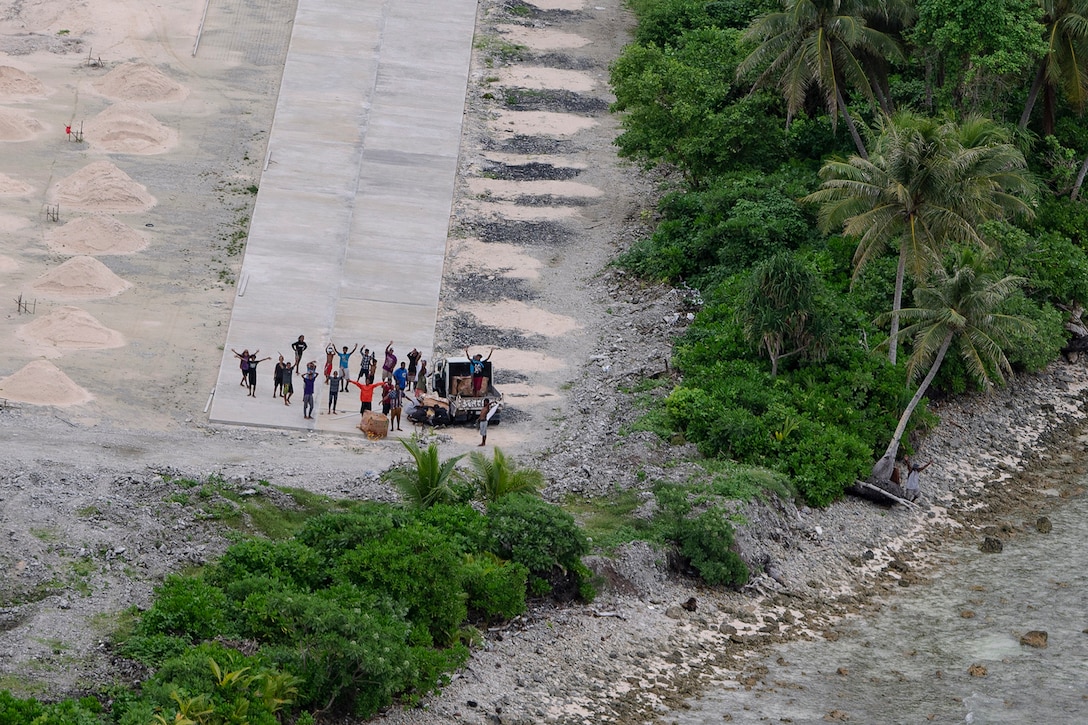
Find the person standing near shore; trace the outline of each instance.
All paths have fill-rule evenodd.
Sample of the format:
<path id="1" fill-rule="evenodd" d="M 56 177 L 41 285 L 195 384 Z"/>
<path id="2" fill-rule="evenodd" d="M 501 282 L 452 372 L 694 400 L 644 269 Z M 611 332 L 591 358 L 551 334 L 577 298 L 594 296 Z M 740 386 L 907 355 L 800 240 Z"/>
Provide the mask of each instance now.
<path id="1" fill-rule="evenodd" d="M 314 407 L 314 392 L 315 382 L 318 376 L 316 369 L 316 362 L 310 362 L 307 366 L 307 371 L 302 376 L 304 384 L 303 396 L 304 408 L 304 419 L 308 420 L 313 418 L 312 414 Z"/>
<path id="2" fill-rule="evenodd" d="M 904 487 L 908 495 L 909 500 L 915 500 L 920 494 L 920 474 L 934 462 L 930 461 L 923 465 L 921 465 L 913 461 L 908 456 L 904 458 L 907 468 L 906 482 Z"/>

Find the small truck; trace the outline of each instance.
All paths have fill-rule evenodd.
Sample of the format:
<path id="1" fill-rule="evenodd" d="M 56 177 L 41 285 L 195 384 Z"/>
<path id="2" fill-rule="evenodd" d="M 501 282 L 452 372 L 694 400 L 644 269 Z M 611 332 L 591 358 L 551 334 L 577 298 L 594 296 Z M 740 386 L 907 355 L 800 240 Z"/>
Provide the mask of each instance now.
<path id="1" fill-rule="evenodd" d="M 469 359 L 465 357 L 448 357 L 438 361 L 433 377 L 434 394 L 449 401 L 449 415 L 452 420 L 462 422 L 475 420 L 483 406 L 484 398 L 489 399 L 493 406 L 502 402 L 502 394 L 493 386 L 493 364 L 484 360 L 484 379 L 480 395 L 474 397 Z M 496 425 L 500 422 L 502 411 L 500 407 L 490 419 L 490 425 Z"/>

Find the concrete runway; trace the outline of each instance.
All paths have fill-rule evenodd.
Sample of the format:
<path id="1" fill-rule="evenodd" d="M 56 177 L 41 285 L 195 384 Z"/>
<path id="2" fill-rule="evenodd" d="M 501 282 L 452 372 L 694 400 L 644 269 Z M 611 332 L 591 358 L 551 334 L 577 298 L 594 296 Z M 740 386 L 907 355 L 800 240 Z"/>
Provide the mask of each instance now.
<path id="1" fill-rule="evenodd" d="M 277 353 L 294 362 L 290 344 L 303 334 L 309 346 L 302 361 L 316 360 L 322 371 L 327 343 L 377 349 L 380 370 L 384 349 L 391 339 L 400 361 L 414 347 L 431 359 L 457 165 L 477 3 L 472 0 L 299 0 L 276 110 L 210 414 L 213 423 L 358 433 L 360 400 L 357 387 L 339 395 L 339 415 L 326 415 L 329 394 L 322 375 L 316 385 L 314 420 L 303 420 L 302 379 L 295 374 L 292 406 L 272 397 L 272 379 Z M 247 397 L 233 350 L 256 350 L 272 359 L 259 365 L 257 397 Z M 351 376 L 358 375 L 360 355 L 351 357 Z"/>

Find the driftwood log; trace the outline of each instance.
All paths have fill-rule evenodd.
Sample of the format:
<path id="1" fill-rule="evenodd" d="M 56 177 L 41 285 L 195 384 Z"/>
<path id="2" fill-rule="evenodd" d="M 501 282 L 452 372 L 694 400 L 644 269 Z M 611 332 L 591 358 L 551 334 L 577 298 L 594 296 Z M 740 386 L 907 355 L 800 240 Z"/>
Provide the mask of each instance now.
<path id="1" fill-rule="evenodd" d="M 885 504 L 892 504 L 897 503 L 918 509 L 918 505 L 911 500 L 911 494 L 903 487 L 887 479 L 871 479 L 867 481 L 856 480 L 854 485 L 848 488 L 847 492 L 865 499 Z"/>

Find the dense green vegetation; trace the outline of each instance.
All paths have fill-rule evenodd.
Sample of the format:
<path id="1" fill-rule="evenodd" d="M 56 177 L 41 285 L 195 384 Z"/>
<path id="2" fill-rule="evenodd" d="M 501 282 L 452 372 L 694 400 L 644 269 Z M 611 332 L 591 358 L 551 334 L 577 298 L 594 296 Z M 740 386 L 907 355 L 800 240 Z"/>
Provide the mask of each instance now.
<path id="1" fill-rule="evenodd" d="M 0 691 L 0 725 L 148 725 L 154 722 L 200 725 L 276 725 L 281 722 L 311 723 L 313 714 L 332 712 L 368 717 L 396 701 L 411 703 L 446 682 L 448 673 L 466 661 L 470 646 L 481 638 L 478 628 L 522 614 L 530 597 L 591 601 L 596 593 L 581 559 L 589 550 L 587 539 L 570 514 L 536 496 L 540 472 L 520 467 L 496 449 L 491 458 L 477 453 L 467 473 L 454 469 L 460 456 L 441 462 L 434 446 L 423 449 L 407 441 L 414 462 L 386 474 L 406 492 L 405 506 L 368 502 L 337 502 L 292 492 L 293 511 L 281 511 L 274 526 L 272 508 L 247 499 L 245 514 L 250 524 L 259 521 L 273 536 L 239 536 L 219 560 L 193 573 L 169 575 L 157 589 L 151 608 L 128 616 L 114 637 L 118 654 L 149 666 L 153 674 L 135 691 L 118 687 L 102 693 L 103 708 L 95 697 L 47 705 Z M 230 501 L 234 493 L 220 478 L 203 481 L 172 480 L 178 491 L 202 490 Z"/>
<path id="2" fill-rule="evenodd" d="M 1088 209 L 1077 200 L 1088 166 L 1088 136 L 1079 117 L 1088 94 L 1088 3 L 1033 0 L 986 2 L 959 0 L 790 0 L 744 3 L 714 0 L 630 0 L 639 22 L 636 38 L 611 68 L 623 131 L 617 140 L 620 155 L 666 172 L 655 230 L 618 261 L 645 278 L 693 286 L 706 302 L 673 352 L 682 380 L 649 420 L 662 435 L 690 439 L 709 457 L 763 466 L 785 474 L 806 503 L 826 506 L 858 478 L 886 476 L 910 429 L 934 424 L 922 404 L 925 394 L 954 394 L 1001 382 L 1007 372 L 1038 370 L 1055 358 L 1068 339 L 1063 323 L 1088 297 L 1084 230 Z M 948 300 L 966 293 L 976 283 L 968 321 Z"/>

